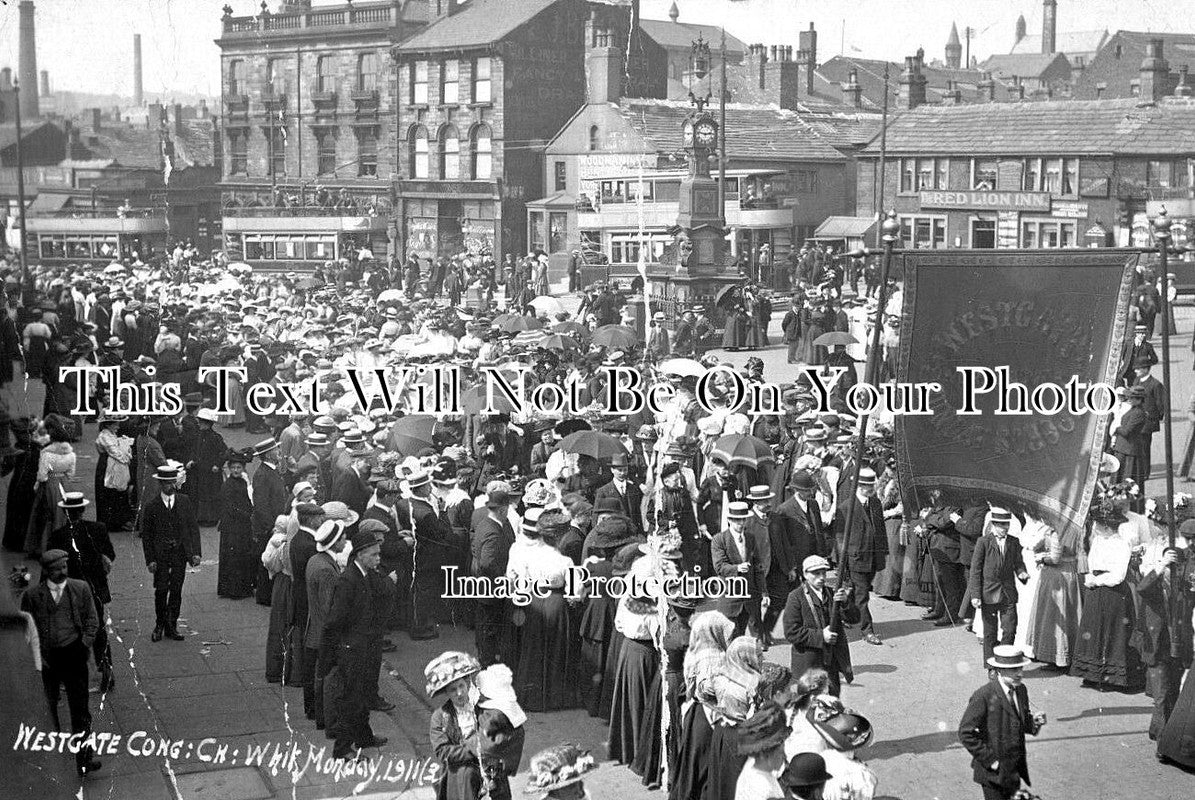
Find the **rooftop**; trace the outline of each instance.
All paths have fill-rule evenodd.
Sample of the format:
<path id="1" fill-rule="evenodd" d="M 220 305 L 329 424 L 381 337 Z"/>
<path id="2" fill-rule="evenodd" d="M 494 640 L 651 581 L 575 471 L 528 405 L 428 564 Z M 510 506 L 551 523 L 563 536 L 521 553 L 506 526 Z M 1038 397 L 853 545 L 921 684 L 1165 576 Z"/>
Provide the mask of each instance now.
<path id="1" fill-rule="evenodd" d="M 98 132 L 87 129 L 80 131 L 82 142 L 92 161 L 110 162 L 125 167 L 152 169 L 160 169 L 162 156 L 161 135 L 159 128 L 117 123 L 105 123 Z M 212 166 L 214 162 L 214 125 L 211 119 L 183 120 L 181 133 L 176 134 L 173 123 L 167 127 L 167 137 L 174 145 L 174 169 L 182 169 L 192 166 Z"/>
<path id="2" fill-rule="evenodd" d="M 1055 37 L 1056 51 L 1069 55 L 1094 53 L 1100 49 L 1110 36 L 1107 30 L 1090 31 L 1058 32 Z M 1042 54 L 1042 37 L 1038 35 L 1026 35 L 1012 47 L 1009 54 Z"/>
<path id="3" fill-rule="evenodd" d="M 556 4 L 559 0 L 469 0 L 454 14 L 433 22 L 428 28 L 400 44 L 396 50 L 403 52 L 419 52 L 449 49 L 459 50 L 486 46 L 500 41 Z"/>
<path id="4" fill-rule="evenodd" d="M 1195 99 L 1166 98 L 1156 105 L 1133 99 L 1082 101 L 1053 101 L 1029 103 L 988 103 L 957 106 L 923 106 L 900 114 L 888 123 L 887 144 L 889 154 L 994 155 L 1073 155 L 1096 154 L 1163 155 L 1195 154 Z M 870 155 L 879 155 L 880 143 L 876 138 L 864 151 Z"/>
<path id="5" fill-rule="evenodd" d="M 1035 53 L 1001 54 L 992 55 L 981 65 L 983 70 L 990 72 L 997 79 L 1009 78 L 1014 76 L 1024 78 L 1037 78 L 1042 75 L 1058 60 L 1066 60 L 1066 56 L 1060 52 L 1050 54 Z"/>
<path id="6" fill-rule="evenodd" d="M 749 154 L 751 158 L 802 161 L 841 161 L 845 158 L 831 143 L 828 136 L 820 133 L 797 112 L 784 110 L 776 106 L 728 104 L 726 108 L 726 127 L 728 156 L 737 160 Z M 692 106 L 686 101 L 625 99 L 617 110 L 630 126 L 659 151 L 673 152 L 680 149 L 683 123 L 692 111 Z"/>
<path id="7" fill-rule="evenodd" d="M 723 29 L 717 26 L 658 20 L 640 19 L 640 27 L 656 43 L 667 49 L 680 49 L 689 50 L 699 34 L 711 46 L 711 50 L 716 52 L 720 46 Z M 743 55 L 747 50 L 747 45 L 729 33 L 726 33 L 726 47 L 728 54 Z"/>

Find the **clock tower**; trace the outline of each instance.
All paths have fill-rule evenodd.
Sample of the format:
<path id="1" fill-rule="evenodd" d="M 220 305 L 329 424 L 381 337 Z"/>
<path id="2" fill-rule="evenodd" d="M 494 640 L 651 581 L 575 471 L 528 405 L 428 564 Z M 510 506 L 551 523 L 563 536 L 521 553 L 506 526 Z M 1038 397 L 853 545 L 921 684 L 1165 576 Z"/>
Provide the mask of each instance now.
<path id="1" fill-rule="evenodd" d="M 688 157 L 688 175 L 682 179 L 680 187 L 676 233 L 679 243 L 678 264 L 691 280 L 695 278 L 715 277 L 727 271 L 725 263 L 725 225 L 724 210 L 720 207 L 717 181 L 711 175 L 710 164 L 718 145 L 718 124 L 710 113 L 700 107 L 685 120 L 682 131 L 683 147 Z M 697 287 L 691 287 L 691 293 L 706 293 Z"/>

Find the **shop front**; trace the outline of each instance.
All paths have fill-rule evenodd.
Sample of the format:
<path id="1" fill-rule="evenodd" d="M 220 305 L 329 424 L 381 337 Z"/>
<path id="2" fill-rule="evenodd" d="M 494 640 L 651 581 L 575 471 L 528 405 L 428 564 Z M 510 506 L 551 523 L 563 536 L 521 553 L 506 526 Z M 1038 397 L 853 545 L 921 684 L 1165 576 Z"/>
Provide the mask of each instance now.
<path id="1" fill-rule="evenodd" d="M 396 185 L 402 241 L 401 256 L 413 254 L 422 259 L 433 259 L 467 254 L 471 256 L 492 255 L 500 241 L 500 205 L 495 193 L 495 184 L 483 181 L 398 181 Z"/>
<path id="2" fill-rule="evenodd" d="M 905 196 L 898 216 L 902 226 L 903 246 L 914 249 L 970 248 L 977 249 L 1050 249 L 1104 246 L 1097 235 L 1089 235 L 1094 229 L 1105 230 L 1099 220 L 1092 218 L 1092 208 L 1088 202 L 1057 199 L 1048 192 L 979 190 L 975 191 L 920 191 L 914 204 Z"/>

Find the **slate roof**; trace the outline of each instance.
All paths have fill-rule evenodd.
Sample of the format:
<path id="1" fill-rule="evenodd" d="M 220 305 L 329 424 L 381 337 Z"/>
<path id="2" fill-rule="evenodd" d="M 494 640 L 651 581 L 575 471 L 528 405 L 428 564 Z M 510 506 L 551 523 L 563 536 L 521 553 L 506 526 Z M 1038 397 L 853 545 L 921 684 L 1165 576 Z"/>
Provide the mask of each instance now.
<path id="1" fill-rule="evenodd" d="M 703 39 L 710 44 L 712 52 L 717 53 L 721 42 L 722 29 L 716 26 L 658 20 L 640 19 L 640 28 L 660 46 L 671 49 L 689 49 L 700 33 Z M 746 44 L 728 32 L 726 32 L 726 48 L 728 54 L 744 55 L 747 50 Z"/>
<path id="2" fill-rule="evenodd" d="M 891 108 L 896 108 L 899 95 L 900 80 L 905 64 L 878 60 L 836 56 L 819 66 L 816 74 L 833 85 L 830 90 L 841 98 L 841 90 L 836 85 L 848 82 L 849 73 L 852 67 L 856 69 L 864 98 L 874 107 L 882 106 L 884 95 L 884 71 L 887 64 L 889 71 L 889 100 Z M 941 103 L 947 91 L 947 81 L 954 81 L 963 93 L 964 100 L 973 100 L 977 94 L 977 86 L 982 77 L 978 70 L 954 69 L 926 64 L 921 68 L 927 80 L 926 97 L 928 103 Z"/>
<path id="3" fill-rule="evenodd" d="M 890 154 L 985 155 L 1082 155 L 1087 154 L 1166 155 L 1195 154 L 1195 100 L 1166 99 L 1158 104 L 1142 104 L 1136 99 L 977 104 L 958 106 L 924 106 L 902 113 L 888 122 L 887 145 Z M 877 137 L 863 152 L 877 156 L 881 146 Z"/>
<path id="4" fill-rule="evenodd" d="M 1025 53 L 1021 54 L 998 54 L 990 56 L 987 60 L 982 63 L 982 69 L 992 73 L 995 78 L 1000 79 L 1016 76 L 1022 78 L 1039 78 L 1052 66 L 1055 61 L 1067 58 L 1061 53 L 1046 54 L 1036 53 Z"/>
<path id="5" fill-rule="evenodd" d="M 1092 53 L 1099 50 L 1109 37 L 1108 30 L 1059 32 L 1055 35 L 1055 51 L 1070 55 Z M 1012 47 L 1009 54 L 1041 54 L 1042 46 L 1042 35 L 1026 35 Z"/>
<path id="6" fill-rule="evenodd" d="M 843 161 L 846 157 L 833 147 L 828 139 L 817 131 L 796 112 L 783 110 L 775 106 L 751 106 L 728 104 L 726 112 L 727 149 L 734 159 L 759 158 L 799 161 Z M 626 122 L 651 145 L 662 151 L 677 151 L 682 146 L 682 125 L 693 108 L 687 101 L 625 100 L 617 109 Z"/>
<path id="7" fill-rule="evenodd" d="M 424 30 L 399 45 L 397 50 L 401 52 L 417 52 L 448 49 L 456 50 L 484 46 L 498 42 L 554 5 L 559 0 L 468 0 L 457 13 L 434 22 Z"/>
<path id="8" fill-rule="evenodd" d="M 94 159 L 108 160 L 124 167 L 151 169 L 160 169 L 162 150 L 160 131 L 157 127 L 148 130 L 145 126 L 107 123 L 97 133 L 87 129 L 80 131 L 81 142 Z M 182 134 L 176 136 L 173 124 L 167 127 L 167 138 L 174 143 L 174 169 L 181 169 L 191 166 L 211 166 L 214 162 L 214 127 L 211 120 L 184 120 Z"/>

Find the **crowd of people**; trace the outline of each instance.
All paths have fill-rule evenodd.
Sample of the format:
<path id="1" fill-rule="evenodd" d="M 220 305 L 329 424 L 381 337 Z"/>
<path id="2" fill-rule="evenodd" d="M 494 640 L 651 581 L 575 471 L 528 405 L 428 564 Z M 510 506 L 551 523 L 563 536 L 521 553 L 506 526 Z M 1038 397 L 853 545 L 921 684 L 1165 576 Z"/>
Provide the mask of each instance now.
<path id="1" fill-rule="evenodd" d="M 304 712 L 344 759 L 387 742 L 370 728 L 370 712 L 393 708 L 378 692 L 382 658 L 399 631 L 415 641 L 435 640 L 446 626 L 473 629 L 474 652 L 446 651 L 426 666 L 426 690 L 435 705 L 429 739 L 444 768 L 438 798 L 504 797 L 521 762 L 527 713 L 583 708 L 609 726 L 607 757 L 674 798 L 870 798 L 879 779 L 856 755 L 874 736 L 870 722 L 839 699 L 853 677 L 848 627 L 867 645 L 883 643 L 868 602 L 873 594 L 923 608 L 927 624 L 964 627 L 982 640 L 983 658 L 1022 720 L 1020 754 L 985 697 L 973 698 L 959 728 L 987 797 L 1011 797 L 1027 782 L 1022 735 L 1040 728 L 1018 679 L 1026 654 L 1102 688 L 1148 689 L 1158 709 L 1150 730 L 1163 756 L 1190 767 L 1195 687 L 1178 688 L 1191 659 L 1192 571 L 1185 556 L 1194 518 L 1170 548 L 1143 497 L 1157 384 L 1137 343 L 1125 399 L 1106 457 L 1088 531 L 1061 535 L 1037 519 L 975 500 L 905 509 L 898 491 L 891 420 L 869 420 L 863 463 L 855 463 L 859 423 L 842 408 L 818 410 L 809 383 L 784 384 L 780 414 L 753 416 L 733 403 L 730 376 L 716 375 L 708 409 L 695 398 L 698 378 L 712 367 L 713 318 L 702 308 L 685 309 L 671 332 L 661 312 L 638 334 L 624 294 L 611 282 L 590 287 L 576 315 L 548 304 L 538 256 L 507 260 L 504 297 L 492 263 L 448 258 L 425 276 L 417 262 L 393 271 L 375 262 L 331 266 L 311 276 L 241 272 L 190 256 L 136 266 L 34 269 L 25 284 L 8 275 L 0 383 L 12 439 L 2 452 L 11 473 L 3 545 L 42 561 L 44 582 L 26 592 L 50 702 L 65 684 L 74 731 L 87 730 L 87 656 L 113 687 L 105 624 L 113 533 L 137 535 L 156 593 L 152 641 L 177 640 L 187 569 L 201 563 L 201 526 L 219 528 L 218 595 L 270 607 L 264 677 L 302 689 Z M 900 333 L 892 308 L 859 302 L 855 282 L 841 276 L 799 288 L 782 326 L 791 362 L 854 365 L 864 353 L 813 344 L 826 331 L 854 332 L 862 342 L 873 319 L 883 316 L 886 352 Z M 390 395 L 376 368 L 450 363 L 460 369 L 464 413 L 415 414 L 421 383 Z M 528 368 L 528 385 L 577 386 L 581 411 L 565 415 L 487 402 L 481 370 Z M 612 577 L 676 577 L 684 574 L 743 579 L 744 596 L 617 596 L 602 589 Z M 674 396 L 660 413 L 604 414 L 609 366 L 636 366 L 648 384 L 669 384 Z M 592 756 L 564 745 L 531 758 L 531 785 L 556 797 L 573 797 L 595 762 Z M 110 366 L 128 388 L 178 383 L 178 414 L 115 414 L 121 388 L 63 366 Z M 326 406 L 259 413 L 248 400 L 253 387 L 315 382 Z M 545 589 L 523 602 L 446 593 L 445 571 L 478 579 L 534 582 Z M 95 429 L 94 520 L 86 520 L 74 449 L 88 428 Z M 45 384 L 44 406 L 30 410 L 23 391 L 29 378 Z M 753 356 L 740 370 L 746 382 L 764 382 L 764 363 Z M 199 378 L 203 367 L 237 367 L 224 392 L 216 375 Z M 788 667 L 764 659 L 769 647 L 790 644 Z M 572 586 L 569 570 L 582 565 L 590 580 Z M 81 752 L 80 770 L 99 768 L 93 754 Z M 767 298 L 745 289 L 753 314 Z M 74 601 L 62 611 L 62 585 Z"/>

